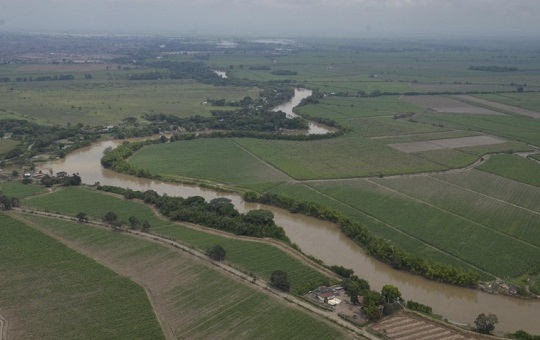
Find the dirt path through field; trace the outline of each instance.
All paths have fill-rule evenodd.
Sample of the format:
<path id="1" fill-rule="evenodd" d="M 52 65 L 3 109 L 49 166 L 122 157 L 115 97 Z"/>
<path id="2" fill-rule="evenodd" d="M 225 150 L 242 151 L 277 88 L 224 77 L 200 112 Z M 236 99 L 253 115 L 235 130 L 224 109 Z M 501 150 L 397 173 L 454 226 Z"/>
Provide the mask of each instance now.
<path id="1" fill-rule="evenodd" d="M 6 319 L 1 315 L 0 316 L 0 340 L 5 340 L 9 339 L 7 338 L 8 324 Z"/>
<path id="2" fill-rule="evenodd" d="M 485 106 L 492 109 L 505 111 L 522 115 L 534 118 L 540 118 L 540 112 L 530 110 L 519 107 L 513 106 L 492 101 L 477 97 L 469 95 L 458 95 L 454 97 L 459 100 L 465 103 L 478 104 Z"/>
<path id="3" fill-rule="evenodd" d="M 164 310 L 170 309 L 170 302 L 164 298 L 164 288 L 169 289 L 171 287 L 164 284 L 159 271 L 168 271 L 163 265 L 158 267 L 132 268 L 126 268 L 118 265 L 116 261 L 107 257 L 107 253 L 93 250 L 86 246 L 63 238 L 32 222 L 23 217 L 20 213 L 10 212 L 11 216 L 20 220 L 27 224 L 56 239 L 73 249 L 95 260 L 99 263 L 115 271 L 121 275 L 126 276 L 138 283 L 146 290 L 166 335 L 167 339 L 176 339 L 182 331 L 175 320 L 171 320 L 171 313 Z M 287 301 L 289 307 L 298 308 L 308 311 L 349 331 L 369 339 L 378 339 L 364 330 L 354 327 L 339 317 L 336 313 L 320 309 L 305 301 L 288 294 L 270 288 L 266 281 L 258 279 L 254 281 L 252 277 L 224 263 L 212 261 L 203 253 L 195 250 L 183 244 L 159 236 L 125 229 L 121 231 L 131 236 L 166 245 L 169 249 L 174 249 L 184 256 L 188 254 L 189 260 L 214 268 L 239 282 L 251 287 L 256 287 L 258 291 L 273 297 L 282 302 Z M 55 214 L 34 211 L 33 214 L 73 221 L 72 217 Z M 84 225 L 97 228 L 109 228 L 105 223 L 94 221 L 90 221 Z M 21 208 L 16 210 L 24 213 Z"/>

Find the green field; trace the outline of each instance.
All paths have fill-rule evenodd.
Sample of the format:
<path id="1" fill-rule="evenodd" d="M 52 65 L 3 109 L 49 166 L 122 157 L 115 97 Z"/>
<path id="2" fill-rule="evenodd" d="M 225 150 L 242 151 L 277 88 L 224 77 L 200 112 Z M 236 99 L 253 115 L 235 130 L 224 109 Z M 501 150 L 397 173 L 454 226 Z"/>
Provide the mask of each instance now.
<path id="1" fill-rule="evenodd" d="M 467 129 L 482 132 L 499 136 L 515 141 L 525 142 L 536 146 L 540 146 L 540 134 L 537 132 L 540 131 L 540 119 L 534 119 L 526 117 L 508 116 L 482 115 L 464 114 L 423 114 L 419 116 L 418 121 L 436 124 L 441 124 L 446 127 L 457 129 Z"/>
<path id="2" fill-rule="evenodd" d="M 485 226 L 461 215 L 467 212 L 461 212 L 457 214 L 417 200 L 410 197 L 364 180 L 311 183 L 309 185 L 317 191 L 379 220 L 413 237 L 456 257 L 465 262 L 473 264 L 492 274 L 500 276 L 508 275 L 516 276 L 522 273 L 536 263 L 539 256 L 539 249 L 536 245 L 540 239 L 531 240 L 532 244 L 514 239 L 514 233 L 524 238 L 531 233 L 536 237 L 535 231 L 516 225 L 504 226 L 513 232 L 512 237 L 506 234 Z M 536 226 L 538 219 L 533 217 L 529 222 L 529 226 Z M 468 214 L 474 214 L 475 218 L 482 215 L 478 210 L 469 211 Z M 457 202 L 445 200 L 446 204 L 461 204 L 459 196 Z M 505 255 L 501 257 L 500 252 L 501 246 L 506 250 Z M 417 253 L 418 249 L 408 248 L 408 252 Z M 503 226 L 496 225 L 495 227 L 502 228 Z M 499 260 L 494 262 L 494 257 Z M 489 210 L 483 213 L 488 214 Z"/>
<path id="3" fill-rule="evenodd" d="M 91 217 L 99 219 L 109 211 L 115 212 L 126 225 L 130 215 L 134 215 L 140 220 L 148 220 L 152 226 L 151 231 L 162 235 L 171 236 L 175 239 L 204 251 L 209 247 L 218 244 L 222 245 L 227 252 L 227 261 L 246 272 L 251 272 L 264 279 L 268 280 L 272 271 L 279 269 L 287 271 L 291 279 L 291 285 L 293 289 L 300 288 L 311 283 L 322 283 L 326 277 L 316 270 L 303 264 L 298 260 L 275 247 L 267 244 L 233 239 L 196 230 L 174 223 L 159 219 L 147 205 L 94 191 L 77 188 L 69 188 L 50 194 L 33 197 L 23 201 L 22 205 L 52 212 L 58 212 L 72 216 L 83 210 Z"/>
<path id="4" fill-rule="evenodd" d="M 475 95 L 478 97 L 492 101 L 508 105 L 522 108 L 535 111 L 540 111 L 540 101 L 539 97 L 537 93 L 505 93 L 501 94 L 489 94 Z"/>
<path id="5" fill-rule="evenodd" d="M 188 141 L 149 146 L 143 149 L 130 158 L 130 163 L 138 167 L 149 170 L 153 173 L 169 176 L 177 176 L 201 179 L 208 179 L 218 182 L 242 186 L 250 184 L 265 182 L 279 182 L 289 180 L 286 175 L 248 153 L 234 139 L 199 139 Z"/>
<path id="6" fill-rule="evenodd" d="M 128 279 L 98 264 L 93 260 L 75 252 L 52 238 L 5 214 L 0 214 L 0 266 L 2 270 L 0 277 L 0 303 L 2 314 L 9 322 L 9 333 L 13 338 L 28 339 L 127 339 L 159 339 L 164 338 L 151 306 L 143 289 Z"/>
<path id="7" fill-rule="evenodd" d="M 107 266 L 136 280 L 153 292 L 154 304 L 158 306 L 163 319 L 176 338 L 201 338 L 295 339 L 314 338 L 337 339 L 346 336 L 332 326 L 297 309 L 287 306 L 282 302 L 217 271 L 203 261 L 169 247 L 121 233 L 77 223 L 33 216 L 27 217 L 48 230 L 55 236 L 84 251 L 97 260 L 106 262 Z"/>
<path id="8" fill-rule="evenodd" d="M 535 186 L 540 187 L 540 164 L 517 155 L 498 155 L 492 157 L 485 163 L 478 167 L 478 169 L 525 183 Z"/>
<path id="9" fill-rule="evenodd" d="M 314 269 L 303 264 L 298 260 L 287 254 L 283 251 L 271 245 L 256 242 L 233 239 L 192 229 L 176 224 L 166 226 L 154 229 L 154 232 L 161 235 L 171 236 L 175 239 L 193 245 L 199 249 L 204 250 L 217 244 L 221 245 L 226 251 L 226 261 L 240 268 L 244 271 L 251 272 L 263 279 L 268 281 L 272 272 L 276 270 L 283 270 L 288 273 L 291 283 L 292 290 L 307 286 L 319 286 L 329 278 Z"/>
<path id="10" fill-rule="evenodd" d="M 12 181 L 8 182 L 0 182 L 0 190 L 6 195 L 10 197 L 14 197 L 21 198 L 41 193 L 45 190 L 43 186 L 35 185 L 28 184 L 28 185 L 23 184 L 19 181 Z"/>
<path id="11" fill-rule="evenodd" d="M 245 96 L 258 97 L 258 91 L 254 89 L 231 87 L 218 87 L 196 83 L 191 81 L 175 80 L 143 81 L 111 80 L 85 80 L 18 83 L 6 85 L 0 84 L 0 95 L 3 99 L 0 108 L 4 116 L 14 118 L 24 118 L 43 123 L 53 124 L 80 123 L 91 125 L 113 125 L 118 123 L 126 117 L 137 117 L 140 121 L 144 121 L 140 116 L 145 113 L 162 113 L 185 117 L 200 115 L 207 116 L 215 107 L 201 104 L 209 98 L 214 99 L 240 100 Z"/>

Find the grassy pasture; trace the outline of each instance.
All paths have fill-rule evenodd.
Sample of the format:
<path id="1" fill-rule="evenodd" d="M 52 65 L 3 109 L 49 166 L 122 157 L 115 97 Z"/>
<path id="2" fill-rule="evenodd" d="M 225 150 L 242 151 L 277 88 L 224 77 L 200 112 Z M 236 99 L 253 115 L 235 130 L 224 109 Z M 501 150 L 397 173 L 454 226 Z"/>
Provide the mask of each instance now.
<path id="1" fill-rule="evenodd" d="M 535 186 L 540 187 L 540 164 L 517 155 L 497 155 L 492 157 L 485 163 L 478 167 L 478 169 L 484 171 L 511 179 Z"/>
<path id="2" fill-rule="evenodd" d="M 139 151 L 128 161 L 137 167 L 148 169 L 153 173 L 169 176 L 177 176 L 211 180 L 223 183 L 242 186 L 248 184 L 267 182 L 279 182 L 289 179 L 284 174 L 245 151 L 233 139 L 199 139 L 186 141 L 149 146 Z"/>
<path id="3" fill-rule="evenodd" d="M 70 249 L 52 238 L 5 214 L 0 214 L 0 266 L 2 270 L 0 281 L 2 314 L 9 320 L 9 333 L 13 338 L 36 339 L 123 339 L 127 338 L 148 339 L 159 339 L 164 338 L 151 306 L 143 289 L 128 279 L 96 263 L 92 260 Z"/>
<path id="4" fill-rule="evenodd" d="M 404 196 L 388 189 L 363 180 L 349 181 L 315 182 L 308 184 L 314 189 L 330 197 L 378 219 L 436 248 L 453 255 L 467 263 L 471 263 L 497 276 L 517 276 L 524 272 L 534 264 L 539 254 L 538 248 L 531 245 L 524 244 L 508 236 L 495 233 L 491 229 L 483 227 L 465 218 Z M 413 248 L 404 249 L 416 254 L 418 250 Z M 503 256 L 500 252 L 501 248 L 507 249 Z"/>
<path id="5" fill-rule="evenodd" d="M 44 192 L 45 190 L 43 186 L 28 184 L 27 185 L 23 184 L 19 181 L 12 181 L 8 182 L 0 182 L 0 189 L 6 196 L 21 198 L 33 195 Z"/>
<path id="6" fill-rule="evenodd" d="M 99 192 L 77 188 L 69 188 L 51 194 L 34 197 L 23 201 L 23 205 L 47 210 L 53 212 L 59 212 L 73 216 L 80 211 L 86 212 L 89 216 L 100 219 L 107 211 L 114 211 L 126 225 L 130 215 L 134 215 L 140 220 L 148 220 L 152 226 L 152 230 L 161 235 L 171 236 L 178 240 L 191 245 L 203 251 L 216 244 L 220 244 L 227 250 L 227 261 L 241 268 L 245 271 L 254 273 L 258 276 L 268 280 L 272 271 L 279 269 L 287 271 L 291 277 L 292 288 L 297 288 L 312 282 L 320 282 L 326 277 L 317 271 L 300 263 L 299 261 L 273 246 L 256 242 L 237 240 L 192 229 L 160 219 L 156 216 L 150 208 L 144 204 L 116 197 Z"/>
<path id="7" fill-rule="evenodd" d="M 6 114 L 13 112 L 14 116 L 37 120 L 38 122 L 55 124 L 78 123 L 93 125 L 113 125 L 130 116 L 139 117 L 144 113 L 155 112 L 175 115 L 185 117 L 197 115 L 209 115 L 211 110 L 215 109 L 211 105 L 201 105 L 208 98 L 234 100 L 238 100 L 247 95 L 257 97 L 257 91 L 252 89 L 229 87 L 217 87 L 187 81 L 169 80 L 149 81 L 105 80 L 85 81 L 81 80 L 69 81 L 32 82 L 0 85 L 0 94 L 3 98 L 0 109 L 4 109 Z"/>
<path id="8" fill-rule="evenodd" d="M 153 292 L 154 303 L 160 307 L 160 312 L 176 338 L 240 338 L 283 339 L 312 337 L 334 339 L 343 338 L 345 335 L 331 325 L 288 306 L 265 294 L 243 284 L 215 270 L 207 264 L 191 256 L 156 243 L 103 229 L 72 222 L 30 216 L 30 218 L 67 243 L 85 251 L 91 256 L 115 270 L 136 280 Z"/>

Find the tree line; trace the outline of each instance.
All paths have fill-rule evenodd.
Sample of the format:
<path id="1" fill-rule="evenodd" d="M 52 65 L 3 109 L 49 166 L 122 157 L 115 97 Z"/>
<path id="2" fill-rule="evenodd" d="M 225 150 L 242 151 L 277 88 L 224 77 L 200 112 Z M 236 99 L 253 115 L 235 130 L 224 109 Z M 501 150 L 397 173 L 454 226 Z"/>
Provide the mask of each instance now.
<path id="1" fill-rule="evenodd" d="M 262 238 L 267 237 L 290 243 L 283 229 L 275 224 L 273 213 L 263 209 L 252 210 L 244 214 L 239 212 L 235 208 L 231 200 L 224 198 L 216 198 L 207 202 L 203 197 L 195 196 L 185 198 L 181 197 L 172 197 L 165 195 L 160 195 L 151 189 L 144 192 L 110 186 L 98 186 L 99 190 L 116 193 L 122 195 L 128 199 L 141 199 L 147 204 L 152 204 L 158 209 L 160 213 L 174 221 L 188 222 L 205 226 L 211 228 L 225 231 L 238 235 Z"/>

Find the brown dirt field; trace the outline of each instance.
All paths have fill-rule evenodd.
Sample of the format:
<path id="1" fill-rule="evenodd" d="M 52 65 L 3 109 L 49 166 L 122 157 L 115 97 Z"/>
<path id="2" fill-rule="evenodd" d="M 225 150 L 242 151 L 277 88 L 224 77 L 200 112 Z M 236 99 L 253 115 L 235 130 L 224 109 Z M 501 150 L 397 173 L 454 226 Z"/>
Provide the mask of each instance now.
<path id="1" fill-rule="evenodd" d="M 497 339 L 494 337 L 486 336 L 460 329 L 454 326 L 433 320 L 408 312 L 401 312 L 383 319 L 371 325 L 370 329 L 386 335 L 386 339 L 397 340 L 455 340 L 478 339 Z"/>
<path id="2" fill-rule="evenodd" d="M 499 115 L 503 115 L 502 113 L 454 100 L 440 96 L 432 95 L 420 95 L 418 96 L 401 96 L 400 99 L 405 102 L 441 113 L 461 113 L 476 114 Z"/>
<path id="3" fill-rule="evenodd" d="M 465 100 L 473 102 L 483 105 L 491 107 L 495 109 L 499 109 L 505 111 L 511 112 L 530 117 L 540 119 L 540 112 L 533 111 L 517 107 L 491 101 L 476 97 L 468 95 L 459 95 L 455 97 Z"/>
<path id="4" fill-rule="evenodd" d="M 16 71 L 25 72 L 45 73 L 50 72 L 50 73 L 65 72 L 85 72 L 106 70 L 109 65 L 111 69 L 116 69 L 116 65 L 108 64 L 26 64 L 28 65 L 23 65 L 17 68 Z"/>
<path id="5" fill-rule="evenodd" d="M 436 140 L 405 143 L 393 144 L 389 144 L 389 146 L 399 151 L 407 153 L 414 153 L 418 152 L 442 149 L 451 149 L 467 147 L 489 145 L 505 143 L 505 140 L 490 136 L 485 135 L 481 136 L 476 136 Z"/>

